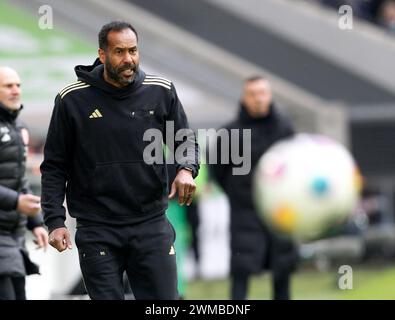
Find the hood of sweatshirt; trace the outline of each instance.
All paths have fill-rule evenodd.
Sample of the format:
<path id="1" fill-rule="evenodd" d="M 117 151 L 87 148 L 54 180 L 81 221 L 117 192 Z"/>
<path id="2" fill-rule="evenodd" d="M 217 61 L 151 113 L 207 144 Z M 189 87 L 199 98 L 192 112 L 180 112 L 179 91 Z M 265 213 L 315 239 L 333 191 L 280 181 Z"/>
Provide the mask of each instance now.
<path id="1" fill-rule="evenodd" d="M 133 82 L 126 86 L 121 88 L 116 87 L 109 83 L 105 81 L 103 75 L 104 69 L 104 65 L 100 61 L 98 57 L 95 62 L 91 65 L 77 65 L 75 68 L 75 72 L 78 78 L 78 80 L 83 81 L 92 86 L 98 88 L 114 98 L 119 99 L 124 99 L 130 96 L 141 84 L 144 80 L 145 74 L 139 67 L 135 75 Z"/>

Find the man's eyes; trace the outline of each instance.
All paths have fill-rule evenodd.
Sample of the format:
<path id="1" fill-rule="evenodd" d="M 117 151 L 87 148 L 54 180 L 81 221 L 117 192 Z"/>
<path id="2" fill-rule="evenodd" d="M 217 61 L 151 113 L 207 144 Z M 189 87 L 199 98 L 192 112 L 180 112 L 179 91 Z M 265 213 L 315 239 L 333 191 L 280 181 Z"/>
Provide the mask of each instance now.
<path id="1" fill-rule="evenodd" d="M 114 53 L 118 54 L 122 54 L 123 52 L 124 51 L 119 49 L 114 51 L 116 52 Z M 131 49 L 127 52 L 132 53 L 133 53 L 133 54 L 137 52 L 137 49 Z"/>

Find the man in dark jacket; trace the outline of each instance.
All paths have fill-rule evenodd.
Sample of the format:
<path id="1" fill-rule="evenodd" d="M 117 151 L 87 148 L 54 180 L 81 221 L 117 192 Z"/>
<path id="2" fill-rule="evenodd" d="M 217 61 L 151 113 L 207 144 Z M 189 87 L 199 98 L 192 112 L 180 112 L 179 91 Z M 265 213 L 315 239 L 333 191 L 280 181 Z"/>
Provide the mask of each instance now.
<path id="1" fill-rule="evenodd" d="M 273 299 L 289 299 L 289 276 L 295 265 L 297 254 L 296 250 L 292 242 L 281 238 L 272 233 L 262 222 L 257 213 L 253 201 L 252 183 L 254 170 L 259 160 L 269 147 L 280 139 L 287 138 L 293 134 L 293 129 L 289 121 L 279 113 L 272 100 L 271 88 L 268 80 L 260 76 L 256 76 L 246 80 L 244 84 L 243 92 L 239 116 L 236 120 L 225 126 L 225 130 L 238 129 L 240 133 L 239 141 L 231 141 L 231 143 L 239 143 L 239 150 L 244 150 L 243 141 L 243 129 L 251 129 L 251 153 L 242 155 L 251 159 L 251 169 L 248 174 L 236 175 L 232 173 L 234 163 L 225 164 L 221 159 L 226 155 L 222 154 L 222 141 L 218 138 L 215 150 L 217 154 L 217 164 L 210 166 L 212 175 L 228 196 L 231 208 L 230 230 L 231 234 L 231 253 L 232 299 L 246 299 L 248 289 L 248 280 L 251 274 L 257 273 L 264 269 L 271 269 L 273 273 Z"/>
<path id="2" fill-rule="evenodd" d="M 38 267 L 30 261 L 25 245 L 25 231 L 26 227 L 33 232 L 39 247 L 46 247 L 48 238 L 47 232 L 43 226 L 43 220 L 40 211 L 40 198 L 32 194 L 27 180 L 25 176 L 25 168 L 28 139 L 28 132 L 17 118 L 22 108 L 20 101 L 21 90 L 19 76 L 13 69 L 6 67 L 0 67 L 0 189 L 0 300 L 26 300 L 25 289 L 25 275 L 38 273 Z"/>
<path id="3" fill-rule="evenodd" d="M 139 67 L 138 36 L 134 28 L 126 22 L 113 22 L 103 26 L 99 34 L 99 59 L 91 66 L 77 66 L 75 70 L 78 77 L 77 82 L 65 88 L 57 95 L 44 150 L 44 160 L 41 166 L 42 178 L 42 205 L 46 223 L 50 232 L 50 244 L 60 252 L 71 247 L 70 235 L 65 226 L 65 210 L 63 203 L 65 194 L 70 215 L 78 220 L 75 239 L 79 252 L 80 266 L 87 291 L 91 299 L 124 299 L 122 275 L 125 270 L 136 299 L 174 299 L 178 298 L 175 251 L 173 245 L 176 235 L 165 214 L 169 197 L 173 198 L 178 190 L 178 200 L 181 205 L 191 203 L 195 189 L 194 177 L 198 174 L 198 148 L 193 131 L 188 130 L 188 121 L 172 82 L 162 77 L 145 74 Z M 146 156 L 151 144 L 144 135 L 150 129 L 160 133 L 164 137 L 173 136 L 165 141 L 173 153 L 181 146 L 188 146 L 181 154 L 186 157 L 178 157 L 176 177 L 168 194 L 166 164 Z M 169 132 L 171 126 L 176 133 L 182 128 L 187 134 L 180 140 Z M 162 149 L 162 139 L 159 144 Z"/>

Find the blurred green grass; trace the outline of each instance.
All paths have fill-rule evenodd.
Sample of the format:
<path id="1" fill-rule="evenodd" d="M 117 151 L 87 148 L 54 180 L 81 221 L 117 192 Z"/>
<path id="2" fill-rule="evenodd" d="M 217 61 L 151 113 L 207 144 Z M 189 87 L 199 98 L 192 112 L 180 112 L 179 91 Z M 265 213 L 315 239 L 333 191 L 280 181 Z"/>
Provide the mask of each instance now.
<path id="1" fill-rule="evenodd" d="M 49 107 L 58 91 L 66 85 L 75 81 L 75 75 L 73 71 L 74 65 L 92 61 L 97 57 L 95 45 L 82 40 L 78 35 L 62 29 L 58 23 L 57 11 L 53 11 L 53 29 L 39 29 L 39 3 L 35 5 L 37 12 L 23 10 L 12 4 L 11 0 L 0 0 L 0 38 L 3 42 L 0 48 L 0 62 L 17 70 L 22 80 L 24 104 L 28 106 L 34 104 L 40 108 L 39 112 L 45 113 L 44 109 Z M 29 117 L 24 113 L 21 117 Z M 23 119 L 29 122 L 28 118 Z"/>
<path id="2" fill-rule="evenodd" d="M 18 8 L 13 6 L 12 2 L 4 1 L 0 1 L 0 26 L 15 28 L 23 33 L 29 39 L 33 39 L 39 47 L 39 50 L 20 50 L 18 49 L 5 51 L 0 48 L 0 58 L 11 58 L 26 57 L 30 58 L 37 57 L 45 57 L 57 55 L 74 54 L 82 54 L 91 53 L 94 48 L 92 45 L 82 41 L 70 33 L 61 30 L 57 24 L 56 16 L 53 17 L 53 29 L 39 29 L 39 19 L 41 15 L 38 12 L 38 5 L 37 8 L 37 15 L 35 16 L 29 13 L 23 11 Z"/>
<path id="3" fill-rule="evenodd" d="M 291 291 L 292 299 L 301 300 L 375 300 L 379 299 L 386 300 L 390 300 L 395 299 L 395 266 L 365 267 L 353 267 L 353 289 L 349 290 L 342 290 L 338 288 L 338 280 L 341 275 L 337 273 L 337 269 L 324 272 L 320 272 L 313 270 L 305 270 L 296 272 L 292 279 Z M 185 299 L 207 300 L 216 299 L 223 300 L 229 298 L 229 288 L 230 284 L 229 280 L 201 281 L 190 282 L 186 287 Z M 248 299 L 255 300 L 266 300 L 271 299 L 271 277 L 269 272 L 259 276 L 255 276 L 251 279 Z"/>

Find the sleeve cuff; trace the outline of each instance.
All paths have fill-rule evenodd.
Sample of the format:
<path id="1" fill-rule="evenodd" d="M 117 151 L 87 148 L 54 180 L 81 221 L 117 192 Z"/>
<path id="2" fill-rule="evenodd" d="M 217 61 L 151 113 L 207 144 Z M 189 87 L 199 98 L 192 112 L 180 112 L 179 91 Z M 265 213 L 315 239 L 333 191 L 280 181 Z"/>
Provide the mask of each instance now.
<path id="1" fill-rule="evenodd" d="M 17 191 L 14 196 L 15 196 L 13 206 L 13 210 L 16 210 L 18 206 L 19 194 Z"/>
<path id="2" fill-rule="evenodd" d="M 192 176 L 194 179 L 198 175 L 198 171 L 196 167 L 192 165 L 188 165 L 184 164 L 185 165 L 180 165 L 177 170 L 177 172 L 182 169 L 186 169 L 192 172 Z"/>
<path id="3" fill-rule="evenodd" d="M 8 198 L 9 200 L 7 206 L 8 208 L 9 206 L 10 210 L 16 210 L 18 205 L 19 193 L 17 191 L 11 190 L 9 192 Z"/>
<path id="4" fill-rule="evenodd" d="M 61 218 L 54 218 L 56 219 L 47 220 L 45 221 L 45 225 L 46 225 L 48 229 L 48 230 L 49 235 L 52 231 L 56 229 L 65 227 L 65 224 L 63 219 Z"/>
<path id="5" fill-rule="evenodd" d="M 44 225 L 44 223 L 43 218 L 41 213 L 40 212 L 37 216 L 33 217 L 29 217 L 28 219 L 27 226 L 28 230 L 32 231 L 34 229 L 37 227 L 45 226 Z"/>

